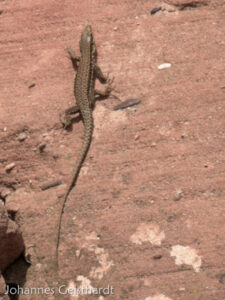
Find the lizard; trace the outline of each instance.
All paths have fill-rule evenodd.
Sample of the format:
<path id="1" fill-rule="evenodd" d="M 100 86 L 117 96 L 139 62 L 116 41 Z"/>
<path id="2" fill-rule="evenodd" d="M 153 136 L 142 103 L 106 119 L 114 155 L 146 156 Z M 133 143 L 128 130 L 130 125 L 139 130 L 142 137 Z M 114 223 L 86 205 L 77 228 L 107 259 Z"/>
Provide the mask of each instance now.
<path id="1" fill-rule="evenodd" d="M 92 111 L 95 104 L 96 96 L 104 97 L 108 97 L 112 90 L 111 86 L 113 79 L 109 81 L 109 78 L 104 76 L 97 64 L 97 51 L 93 35 L 91 25 L 86 26 L 81 35 L 80 44 L 80 50 L 81 56 L 77 58 L 71 49 L 67 49 L 70 58 L 74 68 L 77 73 L 76 74 L 74 82 L 74 94 L 76 101 L 76 106 L 70 108 L 65 111 L 65 116 L 64 127 L 67 127 L 71 122 L 71 114 L 80 113 L 84 124 L 84 135 L 82 147 L 72 172 L 72 177 L 67 189 L 61 205 L 61 210 L 60 212 L 57 230 L 56 259 L 57 268 L 58 270 L 58 251 L 60 240 L 62 216 L 63 216 L 65 206 L 68 196 L 75 185 L 82 165 L 85 159 L 91 143 L 94 126 Z M 104 92 L 95 90 L 95 79 L 99 79 L 100 83 L 109 83 Z"/>

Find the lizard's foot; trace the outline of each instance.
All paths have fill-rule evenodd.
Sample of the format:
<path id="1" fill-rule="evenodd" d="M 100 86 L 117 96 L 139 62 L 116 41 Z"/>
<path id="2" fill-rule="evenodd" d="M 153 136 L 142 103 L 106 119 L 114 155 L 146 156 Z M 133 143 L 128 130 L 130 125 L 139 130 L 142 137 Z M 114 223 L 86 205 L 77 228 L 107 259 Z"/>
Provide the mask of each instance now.
<path id="1" fill-rule="evenodd" d="M 65 130 L 67 128 L 71 125 L 72 120 L 70 115 L 65 115 L 65 112 L 64 114 L 60 113 L 59 116 L 60 122 Z"/>
<path id="2" fill-rule="evenodd" d="M 111 94 L 111 93 L 114 89 L 114 87 L 112 85 L 114 80 L 114 76 L 113 78 L 109 78 L 109 74 L 108 72 L 106 78 L 105 76 L 105 81 L 106 87 L 104 91 L 96 90 L 95 91 L 95 95 L 97 98 L 98 101 L 98 98 L 108 98 Z"/>
<path id="3" fill-rule="evenodd" d="M 113 85 L 114 79 L 114 77 L 110 78 L 109 75 L 110 74 L 108 71 L 106 78 L 106 82 L 107 86 L 105 91 L 107 96 L 109 96 L 114 89 Z"/>
<path id="4" fill-rule="evenodd" d="M 77 113 L 79 113 L 79 109 L 77 105 L 76 105 L 72 107 L 71 107 L 66 110 L 65 110 L 63 118 L 61 114 L 60 115 L 60 120 L 63 125 L 64 129 L 65 128 L 69 127 L 72 123 L 72 119 L 74 118 Z"/>

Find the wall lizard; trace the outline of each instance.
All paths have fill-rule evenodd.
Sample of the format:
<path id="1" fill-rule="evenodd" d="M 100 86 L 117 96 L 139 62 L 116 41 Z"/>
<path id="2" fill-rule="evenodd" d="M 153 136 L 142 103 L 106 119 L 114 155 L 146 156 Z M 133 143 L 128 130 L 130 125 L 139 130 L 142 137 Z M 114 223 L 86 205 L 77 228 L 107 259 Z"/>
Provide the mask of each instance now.
<path id="1" fill-rule="evenodd" d="M 76 73 L 74 84 L 74 94 L 77 105 L 65 111 L 65 117 L 64 126 L 67 127 L 71 122 L 71 114 L 79 112 L 81 114 L 84 126 L 84 135 L 82 147 L 77 159 L 72 173 L 72 177 L 67 189 L 66 193 L 62 201 L 57 230 L 56 258 L 57 268 L 58 270 L 58 251 L 60 240 L 62 218 L 66 202 L 69 195 L 76 183 L 82 164 L 84 161 L 90 146 L 92 137 L 93 129 L 94 128 L 92 112 L 96 99 L 96 95 L 102 97 L 108 97 L 112 90 L 111 85 L 113 81 L 104 76 L 101 70 L 97 65 L 97 51 L 93 35 L 91 26 L 87 25 L 81 35 L 80 44 L 80 49 L 81 57 L 76 57 L 74 53 L 70 48 L 68 51 L 69 55 Z M 95 83 L 96 77 L 102 83 L 108 83 L 108 85 L 104 92 L 93 89 L 95 88 Z"/>

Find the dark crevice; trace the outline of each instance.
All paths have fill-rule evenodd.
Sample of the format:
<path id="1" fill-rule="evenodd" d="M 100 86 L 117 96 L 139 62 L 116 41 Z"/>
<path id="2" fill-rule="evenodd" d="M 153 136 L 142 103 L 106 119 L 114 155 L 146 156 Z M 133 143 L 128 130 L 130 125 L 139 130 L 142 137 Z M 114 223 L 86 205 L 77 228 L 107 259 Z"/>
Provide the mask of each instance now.
<path id="1" fill-rule="evenodd" d="M 26 262 L 23 254 L 21 254 L 19 258 L 15 261 L 10 266 L 6 268 L 2 274 L 6 284 L 6 292 L 11 300 L 19 300 L 20 296 L 20 289 L 23 288 L 26 281 L 26 277 L 27 271 L 30 266 L 30 264 Z"/>
<path id="2" fill-rule="evenodd" d="M 10 299 L 11 300 L 18 300 L 19 298 L 19 285 L 15 283 L 8 283 L 6 286 L 6 292 L 8 295 Z"/>
<path id="3" fill-rule="evenodd" d="M 17 211 L 13 210 L 7 210 L 8 215 L 11 220 L 14 221 L 15 221 L 16 217 Z"/>

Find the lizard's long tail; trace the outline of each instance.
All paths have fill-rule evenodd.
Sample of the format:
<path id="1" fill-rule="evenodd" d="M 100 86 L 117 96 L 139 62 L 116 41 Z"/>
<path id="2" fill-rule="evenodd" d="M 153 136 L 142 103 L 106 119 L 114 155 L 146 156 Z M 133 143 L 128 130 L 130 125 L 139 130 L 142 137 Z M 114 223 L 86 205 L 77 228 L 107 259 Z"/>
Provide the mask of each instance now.
<path id="1" fill-rule="evenodd" d="M 56 258 L 57 268 L 58 266 L 58 250 L 60 241 L 61 229 L 62 218 L 64 211 L 66 201 L 71 191 L 75 185 L 81 168 L 82 164 L 84 161 L 88 152 L 91 142 L 93 130 L 93 121 L 92 112 L 88 114 L 88 117 L 83 116 L 84 128 L 84 135 L 82 147 L 73 170 L 72 174 L 72 178 L 70 183 L 68 186 L 67 191 L 63 199 L 63 201 L 61 205 L 61 210 L 59 216 L 57 235 L 56 254 Z"/>

